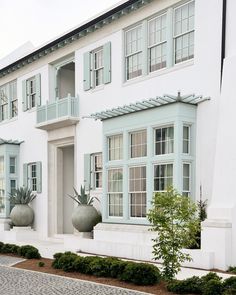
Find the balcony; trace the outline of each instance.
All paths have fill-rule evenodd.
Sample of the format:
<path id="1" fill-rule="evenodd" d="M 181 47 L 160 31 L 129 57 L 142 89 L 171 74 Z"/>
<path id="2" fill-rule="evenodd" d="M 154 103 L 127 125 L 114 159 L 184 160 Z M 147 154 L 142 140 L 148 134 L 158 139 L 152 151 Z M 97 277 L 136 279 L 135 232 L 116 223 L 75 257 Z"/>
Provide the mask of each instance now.
<path id="1" fill-rule="evenodd" d="M 79 102 L 78 97 L 71 97 L 69 94 L 68 97 L 56 100 L 55 102 L 50 103 L 37 107 L 37 117 L 36 128 L 44 130 L 51 130 L 76 124 L 79 120 Z"/>

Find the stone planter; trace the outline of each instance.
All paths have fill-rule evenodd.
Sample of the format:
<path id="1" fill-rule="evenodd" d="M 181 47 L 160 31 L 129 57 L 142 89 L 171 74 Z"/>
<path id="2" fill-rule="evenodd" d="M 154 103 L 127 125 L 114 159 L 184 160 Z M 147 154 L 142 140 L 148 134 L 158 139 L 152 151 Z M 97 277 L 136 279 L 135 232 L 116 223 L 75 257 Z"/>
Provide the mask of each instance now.
<path id="1" fill-rule="evenodd" d="M 12 223 L 16 226 L 28 226 L 32 224 L 34 217 L 34 213 L 32 208 L 27 204 L 18 204 L 14 206 L 10 214 L 10 216 Z"/>
<path id="2" fill-rule="evenodd" d="M 99 222 L 100 217 L 96 209 L 91 205 L 80 205 L 75 208 L 73 213 L 72 216 L 72 223 L 75 228 L 76 229 L 80 232 L 90 232 L 92 231 L 94 226 Z"/>

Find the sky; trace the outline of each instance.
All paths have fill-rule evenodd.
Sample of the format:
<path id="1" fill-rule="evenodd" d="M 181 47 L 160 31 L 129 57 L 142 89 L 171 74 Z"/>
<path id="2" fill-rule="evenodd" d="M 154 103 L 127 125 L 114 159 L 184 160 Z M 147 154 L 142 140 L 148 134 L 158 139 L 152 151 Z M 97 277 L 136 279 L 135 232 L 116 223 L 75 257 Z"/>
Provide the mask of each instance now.
<path id="1" fill-rule="evenodd" d="M 119 0 L 0 0 L 0 59 L 7 55 L 26 42 L 30 41 L 37 47 L 73 28 L 77 26 L 82 22 L 119 2 Z"/>

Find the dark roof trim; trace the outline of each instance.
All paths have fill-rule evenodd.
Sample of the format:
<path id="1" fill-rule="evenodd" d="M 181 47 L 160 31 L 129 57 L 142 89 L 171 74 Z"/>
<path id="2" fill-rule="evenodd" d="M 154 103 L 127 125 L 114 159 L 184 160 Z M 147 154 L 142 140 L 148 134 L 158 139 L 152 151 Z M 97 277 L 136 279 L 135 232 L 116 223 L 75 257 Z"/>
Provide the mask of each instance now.
<path id="1" fill-rule="evenodd" d="M 17 145 L 21 145 L 19 144 L 23 143 L 23 141 L 13 140 L 15 141 L 11 140 L 5 140 L 1 138 L 0 139 L 0 145 L 8 144 Z"/>
<path id="2" fill-rule="evenodd" d="M 98 25 L 98 26 L 94 28 L 91 32 L 105 25 L 103 22 L 100 26 L 98 24 L 107 19 L 110 18 L 107 23 L 109 23 L 116 19 L 115 16 L 113 20 L 112 16 L 125 9 L 129 9 L 128 13 L 134 10 L 139 8 L 153 0 L 129 0 L 90 21 L 51 42 L 27 55 L 20 59 L 1 69 L 0 70 L 0 77 L 7 75 L 11 72 L 16 70 L 52 52 L 68 44 L 85 35 L 91 31 L 87 32 L 82 36 L 78 36 L 78 34 L 86 30 L 87 30 L 93 26 Z M 124 16 L 123 14 L 118 17 Z"/>

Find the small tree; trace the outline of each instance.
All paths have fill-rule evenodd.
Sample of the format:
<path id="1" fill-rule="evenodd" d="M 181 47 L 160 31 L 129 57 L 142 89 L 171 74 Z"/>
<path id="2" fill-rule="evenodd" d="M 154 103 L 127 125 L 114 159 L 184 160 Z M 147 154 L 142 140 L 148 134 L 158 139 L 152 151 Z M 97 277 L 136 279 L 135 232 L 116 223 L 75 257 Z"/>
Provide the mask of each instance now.
<path id="1" fill-rule="evenodd" d="M 176 190 L 171 187 L 164 193 L 155 193 L 152 203 L 153 207 L 148 214 L 148 218 L 152 226 L 152 230 L 158 233 L 158 237 L 154 239 L 153 251 L 155 260 L 163 260 L 163 274 L 165 278 L 169 280 L 174 278 L 175 274 L 177 274 L 180 269 L 181 263 L 192 260 L 189 254 L 183 253 L 182 249 L 188 245 L 192 244 L 195 238 L 195 235 L 198 229 L 197 207 L 190 198 L 178 194 Z"/>

